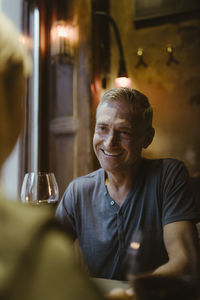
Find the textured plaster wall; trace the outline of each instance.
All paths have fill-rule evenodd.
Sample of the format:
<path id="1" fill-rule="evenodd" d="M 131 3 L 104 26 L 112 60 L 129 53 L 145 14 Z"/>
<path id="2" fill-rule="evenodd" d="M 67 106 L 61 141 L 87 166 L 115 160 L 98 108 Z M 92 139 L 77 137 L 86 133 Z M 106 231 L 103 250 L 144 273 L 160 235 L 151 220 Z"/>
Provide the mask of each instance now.
<path id="1" fill-rule="evenodd" d="M 148 96 L 154 110 L 154 126 L 156 130 L 156 134 L 153 143 L 146 151 L 145 156 L 150 157 L 174 157 L 183 160 L 186 164 L 192 176 L 200 175 L 200 68 L 200 19 L 185 20 L 175 23 L 166 23 L 162 25 L 136 29 L 134 25 L 134 13 L 133 0 L 110 0 L 110 13 L 115 20 L 119 29 L 122 42 L 128 71 L 133 83 L 133 87 L 137 88 Z M 112 29 L 111 32 L 111 67 L 110 78 L 108 88 L 113 86 L 114 78 L 118 70 L 118 50 Z M 170 43 L 174 48 L 174 57 L 178 60 L 178 64 L 167 65 L 168 55 L 165 48 Z M 144 61 L 149 66 L 136 68 L 138 62 L 137 49 L 144 48 Z"/>

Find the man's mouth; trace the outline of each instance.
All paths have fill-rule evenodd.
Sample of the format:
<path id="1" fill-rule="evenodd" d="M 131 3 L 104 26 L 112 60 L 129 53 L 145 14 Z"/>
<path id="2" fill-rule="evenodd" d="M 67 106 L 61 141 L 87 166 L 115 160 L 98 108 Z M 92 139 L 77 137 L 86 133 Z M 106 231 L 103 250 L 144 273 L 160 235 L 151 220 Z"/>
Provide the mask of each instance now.
<path id="1" fill-rule="evenodd" d="M 110 152 L 102 149 L 102 151 L 104 154 L 105 155 L 111 157 L 116 157 L 122 154 L 120 153 L 122 152 Z"/>

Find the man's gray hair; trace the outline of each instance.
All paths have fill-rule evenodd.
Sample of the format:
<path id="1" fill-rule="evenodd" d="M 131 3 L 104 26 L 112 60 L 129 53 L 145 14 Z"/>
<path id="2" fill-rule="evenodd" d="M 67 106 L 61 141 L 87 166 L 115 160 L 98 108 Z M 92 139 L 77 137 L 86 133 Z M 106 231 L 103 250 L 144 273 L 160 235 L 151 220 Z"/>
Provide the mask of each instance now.
<path id="1" fill-rule="evenodd" d="M 121 87 L 119 88 L 113 88 L 107 91 L 103 96 L 97 108 L 97 114 L 99 109 L 103 104 L 108 102 L 124 100 L 131 105 L 136 118 L 138 118 L 144 126 L 145 130 L 146 129 L 152 128 L 153 110 L 151 106 L 147 97 L 142 93 L 137 90 L 132 88 Z"/>

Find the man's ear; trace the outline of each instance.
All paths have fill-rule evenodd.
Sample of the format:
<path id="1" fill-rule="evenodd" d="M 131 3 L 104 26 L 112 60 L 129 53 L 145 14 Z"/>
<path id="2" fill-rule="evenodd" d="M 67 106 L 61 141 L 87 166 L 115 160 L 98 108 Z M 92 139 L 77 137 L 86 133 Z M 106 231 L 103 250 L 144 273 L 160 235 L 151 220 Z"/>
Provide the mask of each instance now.
<path id="1" fill-rule="evenodd" d="M 155 134 L 155 130 L 154 128 L 150 128 L 146 133 L 143 144 L 143 148 L 145 149 L 151 144 Z"/>

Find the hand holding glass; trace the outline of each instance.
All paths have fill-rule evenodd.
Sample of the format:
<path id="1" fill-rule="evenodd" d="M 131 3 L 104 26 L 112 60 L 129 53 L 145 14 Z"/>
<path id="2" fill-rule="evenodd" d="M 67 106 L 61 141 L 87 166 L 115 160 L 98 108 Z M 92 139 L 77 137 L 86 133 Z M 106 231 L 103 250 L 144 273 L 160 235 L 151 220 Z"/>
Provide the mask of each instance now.
<path id="1" fill-rule="evenodd" d="M 57 183 L 54 174 L 52 173 L 41 172 L 35 173 L 31 172 L 33 173 L 27 173 L 24 178 L 21 191 L 21 199 L 23 203 L 27 203 L 33 205 L 43 205 L 48 204 L 55 205 L 58 203 L 59 197 L 59 192 Z"/>

